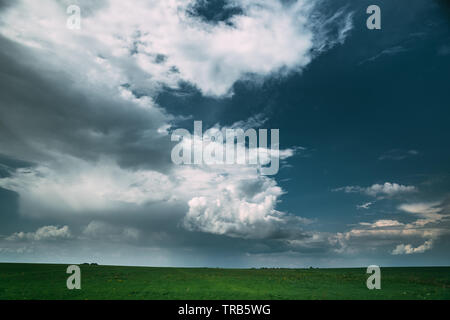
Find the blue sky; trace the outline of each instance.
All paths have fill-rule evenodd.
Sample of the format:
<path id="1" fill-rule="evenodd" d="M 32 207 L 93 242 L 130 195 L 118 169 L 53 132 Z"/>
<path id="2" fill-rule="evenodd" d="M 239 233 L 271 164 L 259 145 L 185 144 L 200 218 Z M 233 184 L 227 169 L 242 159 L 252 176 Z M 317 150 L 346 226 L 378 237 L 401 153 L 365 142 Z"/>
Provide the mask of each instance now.
<path id="1" fill-rule="evenodd" d="M 38 6 L 31 1 L 22 0 L 11 6 L 0 1 L 0 50 L 0 261 L 80 263 L 86 261 L 115 264 L 144 265 L 250 267 L 254 266 L 319 267 L 350 266 L 449 265 L 449 192 L 450 152 L 448 148 L 450 110 L 450 6 L 448 1 L 376 1 L 381 8 L 382 30 L 366 29 L 366 9 L 372 1 L 193 1 L 137 1 L 132 4 L 104 0 L 94 5 L 86 1 L 75 1 L 81 9 L 81 30 L 65 29 L 68 1 L 44 1 Z M 263 176 L 246 168 L 215 168 L 199 166 L 175 166 L 170 160 L 172 130 L 179 128 L 193 129 L 193 120 L 202 120 L 204 128 L 243 126 L 280 129 L 281 168 L 276 176 Z"/>

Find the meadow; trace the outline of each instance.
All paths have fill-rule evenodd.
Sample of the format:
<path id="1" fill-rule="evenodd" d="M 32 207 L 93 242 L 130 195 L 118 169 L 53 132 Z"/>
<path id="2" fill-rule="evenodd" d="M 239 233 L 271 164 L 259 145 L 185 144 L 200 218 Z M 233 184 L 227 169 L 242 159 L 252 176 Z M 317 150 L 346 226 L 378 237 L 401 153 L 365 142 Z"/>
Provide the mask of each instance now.
<path id="1" fill-rule="evenodd" d="M 49 300 L 72 299 L 111 299 L 115 300 L 134 299 L 164 300 L 169 299 L 195 300 L 266 299 L 276 300 L 281 299 L 291 300 L 330 299 L 450 299 L 450 267 L 429 267 L 381 268 L 381 290 L 368 290 L 366 286 L 368 275 L 365 268 L 331 269 L 230 269 L 208 268 L 168 268 L 113 266 L 81 265 L 81 290 L 67 290 L 66 281 L 69 276 L 66 272 L 68 265 L 40 264 L 22 264 L 0 263 L 0 300 L 43 299 Z"/>

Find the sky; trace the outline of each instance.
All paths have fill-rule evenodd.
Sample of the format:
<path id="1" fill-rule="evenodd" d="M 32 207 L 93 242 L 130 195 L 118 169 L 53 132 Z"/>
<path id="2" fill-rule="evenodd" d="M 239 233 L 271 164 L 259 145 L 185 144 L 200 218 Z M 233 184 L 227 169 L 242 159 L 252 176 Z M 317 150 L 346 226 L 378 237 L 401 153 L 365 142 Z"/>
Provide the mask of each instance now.
<path id="1" fill-rule="evenodd" d="M 121 265 L 217 267 L 299 267 L 421 266 L 450 265 L 450 126 L 450 2 L 446 0 L 356 1 L 330 0 L 152 0 L 146 1 L 88 0 L 0 0 L 0 262 L 95 263 Z M 252 165 L 175 164 L 171 158 L 172 149 L 180 144 L 172 139 L 176 129 L 194 130 L 194 121 L 202 121 L 203 129 L 279 129 L 279 153 L 271 159 L 281 166 L 275 175 L 266 175 Z M 366 25 L 368 6 L 375 4 L 381 8 L 381 30 L 369 30 Z M 69 5 L 80 7 L 80 29 L 69 28 L 66 23 L 74 16 Z"/>

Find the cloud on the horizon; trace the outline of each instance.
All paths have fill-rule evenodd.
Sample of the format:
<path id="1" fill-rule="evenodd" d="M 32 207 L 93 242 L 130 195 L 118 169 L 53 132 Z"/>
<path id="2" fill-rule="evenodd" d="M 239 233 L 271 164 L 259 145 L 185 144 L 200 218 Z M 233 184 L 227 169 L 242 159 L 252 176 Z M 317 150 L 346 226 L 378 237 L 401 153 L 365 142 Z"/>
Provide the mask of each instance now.
<path id="1" fill-rule="evenodd" d="M 192 6 L 199 3 L 195 0 L 173 1 L 135 1 L 131 3 L 115 0 L 104 1 L 100 4 L 94 5 L 87 1 L 78 1 L 82 13 L 81 30 L 72 31 L 65 28 L 67 18 L 66 9 L 70 2 L 46 0 L 40 1 L 21 0 L 2 15 L 3 23 L 0 27 L 0 32 L 5 36 L 35 49 L 43 54 L 51 54 L 54 63 L 65 63 L 70 70 L 76 66 L 71 64 L 79 62 L 91 67 L 86 75 L 92 79 L 104 78 L 98 67 L 108 70 L 109 85 L 129 84 L 132 89 L 151 93 L 165 86 L 177 88 L 179 81 L 186 81 L 194 85 L 206 95 L 219 96 L 230 94 L 232 86 L 236 81 L 254 76 L 262 77 L 302 70 L 314 57 L 314 50 L 323 51 L 337 43 L 343 43 L 352 26 L 351 14 L 342 10 L 329 17 L 320 16 L 311 14 L 316 6 L 312 0 L 289 1 L 233 1 L 233 5 L 240 8 L 240 13 L 231 16 L 226 22 L 210 23 L 192 14 Z M 337 38 L 330 32 L 337 27 Z"/>
<path id="2" fill-rule="evenodd" d="M 363 250 L 385 250 L 394 255 L 422 253 L 433 248 L 433 243 L 441 238 L 450 234 L 449 229 L 449 212 L 444 202 L 434 202 L 432 203 L 417 203 L 403 204 L 399 206 L 398 210 L 407 214 L 403 214 L 399 220 L 389 219 L 381 219 L 370 222 L 361 222 L 350 230 L 342 233 L 338 233 L 330 238 L 330 241 L 336 244 L 336 251 L 341 252 L 354 253 Z M 422 243 L 415 247 L 410 243 Z"/>
<path id="3" fill-rule="evenodd" d="M 419 152 L 416 150 L 412 150 L 414 149 L 408 150 L 394 149 L 384 153 L 378 157 L 378 160 L 391 160 L 398 161 L 413 157 L 419 155 Z"/>
<path id="4" fill-rule="evenodd" d="M 184 225 L 190 230 L 196 230 L 218 234 L 223 234 L 235 237 L 250 238 L 271 238 L 275 234 L 279 233 L 283 228 L 288 228 L 287 224 L 289 220 L 294 220 L 294 217 L 290 217 L 286 214 L 275 209 L 278 199 L 283 193 L 282 189 L 276 184 L 274 180 L 266 178 L 241 180 L 232 182 L 228 179 L 220 179 L 216 181 L 217 187 L 214 194 L 207 196 L 199 196 L 192 198 L 189 202 L 189 210 L 184 220 Z M 300 227 L 301 223 L 297 223 L 297 227 Z"/>
<path id="5" fill-rule="evenodd" d="M 358 209 L 366 209 L 366 210 L 370 209 L 370 207 L 375 203 L 373 202 L 366 202 L 364 203 L 355 207 Z"/>

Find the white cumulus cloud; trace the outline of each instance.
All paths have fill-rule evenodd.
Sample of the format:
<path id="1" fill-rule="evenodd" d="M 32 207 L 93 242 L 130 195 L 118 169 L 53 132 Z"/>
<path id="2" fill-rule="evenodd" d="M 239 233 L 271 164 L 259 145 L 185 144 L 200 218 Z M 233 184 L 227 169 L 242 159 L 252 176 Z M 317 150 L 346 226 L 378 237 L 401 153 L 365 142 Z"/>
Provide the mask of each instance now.
<path id="1" fill-rule="evenodd" d="M 347 186 L 334 189 L 332 191 L 342 191 L 346 193 L 360 193 L 375 197 L 380 196 L 393 196 L 401 194 L 416 192 L 417 188 L 414 186 L 403 185 L 396 183 L 386 182 L 383 184 L 374 184 L 368 187 L 354 186 Z"/>

